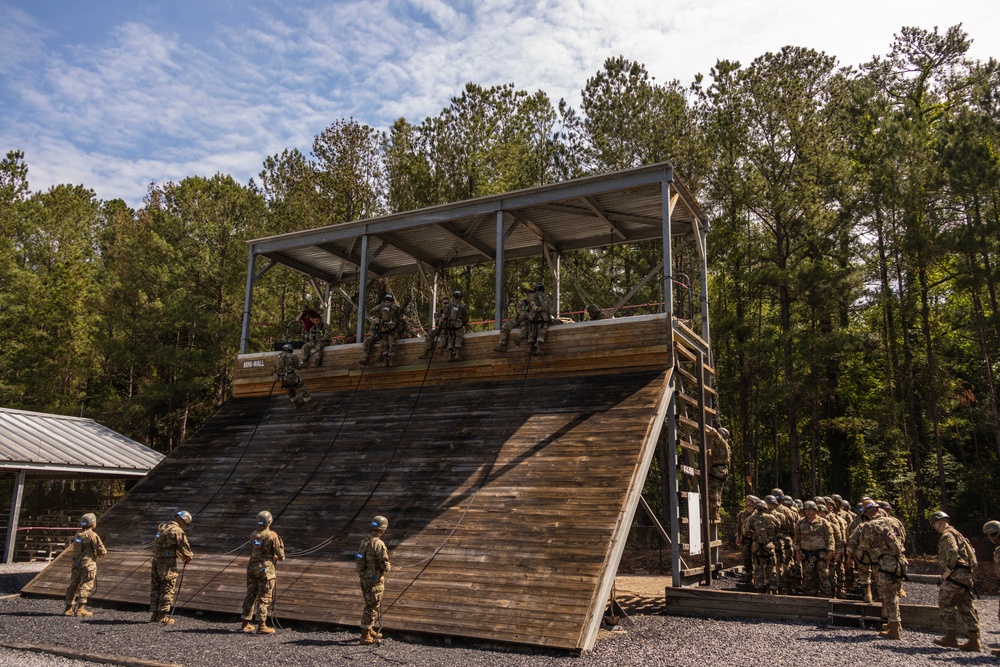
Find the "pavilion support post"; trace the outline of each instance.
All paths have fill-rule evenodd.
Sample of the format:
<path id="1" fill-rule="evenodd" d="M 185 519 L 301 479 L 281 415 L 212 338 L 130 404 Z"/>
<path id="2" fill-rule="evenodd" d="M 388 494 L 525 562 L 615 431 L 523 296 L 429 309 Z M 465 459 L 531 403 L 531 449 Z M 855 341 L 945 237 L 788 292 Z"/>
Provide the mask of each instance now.
<path id="1" fill-rule="evenodd" d="M 368 277 L 369 251 L 369 234 L 362 235 L 361 264 L 359 268 L 358 307 L 356 325 L 356 342 L 362 342 L 364 338 L 364 334 L 366 313 L 366 297 Z"/>
<path id="2" fill-rule="evenodd" d="M 502 324 L 504 312 L 504 291 L 503 287 L 504 277 L 504 212 L 501 210 L 496 212 L 496 245 L 495 268 L 495 301 L 494 330 L 499 330 Z"/>
<path id="3" fill-rule="evenodd" d="M 8 527 L 4 552 L 4 558 L 3 562 L 8 564 L 13 562 L 20 510 L 22 502 L 26 474 L 24 470 L 20 470 L 17 474 L 13 491 L 8 523 Z"/>
<path id="4" fill-rule="evenodd" d="M 431 297 L 429 307 L 429 320 L 430 324 L 428 330 L 428 336 L 430 330 L 436 326 L 435 317 L 438 300 L 438 293 L 439 273 L 434 270 L 431 286 Z"/>
<path id="5" fill-rule="evenodd" d="M 707 231 L 700 224 L 696 232 L 699 236 L 700 264 L 699 270 L 700 274 L 700 288 L 701 324 L 702 326 L 701 337 L 705 341 L 708 352 L 707 364 L 714 367 L 711 349 L 710 320 L 708 294 L 707 238 Z"/>
<path id="6" fill-rule="evenodd" d="M 561 252 L 554 252 L 554 269 L 553 273 L 554 277 L 554 285 L 553 289 L 554 301 L 554 308 L 555 316 L 559 317 L 561 313 Z"/>
<path id="7" fill-rule="evenodd" d="M 695 354 L 698 373 L 698 385 L 699 465 L 701 481 L 701 505 L 702 523 L 700 527 L 690 526 L 690 530 L 701 529 L 703 534 L 703 551 L 705 558 L 705 585 L 710 586 L 712 582 L 713 553 L 712 544 L 711 518 L 709 512 L 709 468 L 706 424 L 705 357 L 699 349 Z"/>
<path id="8" fill-rule="evenodd" d="M 252 247 L 249 252 L 245 293 L 244 308 L 241 332 L 240 350 L 241 354 L 246 354 L 249 349 L 249 341 L 251 322 L 252 301 L 253 289 L 255 281 L 254 270 L 255 256 Z"/>

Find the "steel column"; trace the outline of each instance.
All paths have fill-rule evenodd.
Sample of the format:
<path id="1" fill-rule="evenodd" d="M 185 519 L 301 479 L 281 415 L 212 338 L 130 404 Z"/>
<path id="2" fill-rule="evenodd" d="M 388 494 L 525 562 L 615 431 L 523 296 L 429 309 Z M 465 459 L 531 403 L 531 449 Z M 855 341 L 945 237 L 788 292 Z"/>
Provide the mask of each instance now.
<path id="1" fill-rule="evenodd" d="M 253 288 L 255 281 L 254 270 L 255 256 L 252 246 L 249 251 L 245 292 L 244 308 L 241 332 L 240 350 L 241 354 L 247 354 L 249 347 L 249 340 L 251 321 L 252 300 Z"/>
<path id="2" fill-rule="evenodd" d="M 357 315 L 356 336 L 356 342 L 363 343 L 365 324 L 365 319 L 367 315 L 366 308 L 366 299 L 368 275 L 369 234 L 362 235 L 361 264 L 359 271 L 358 311 Z"/>
<path id="3" fill-rule="evenodd" d="M 504 213 L 501 209 L 496 212 L 496 247 L 495 270 L 495 301 L 494 330 L 498 330 L 501 328 L 504 312 L 504 292 L 503 288 L 504 268 L 503 264 L 504 260 L 504 231 L 503 227 L 504 219 Z"/>
<path id="4" fill-rule="evenodd" d="M 19 470 L 15 480 L 8 523 L 8 528 L 4 553 L 4 563 L 12 563 L 13 559 L 20 511 L 23 495 L 26 472 L 23 470 Z"/>

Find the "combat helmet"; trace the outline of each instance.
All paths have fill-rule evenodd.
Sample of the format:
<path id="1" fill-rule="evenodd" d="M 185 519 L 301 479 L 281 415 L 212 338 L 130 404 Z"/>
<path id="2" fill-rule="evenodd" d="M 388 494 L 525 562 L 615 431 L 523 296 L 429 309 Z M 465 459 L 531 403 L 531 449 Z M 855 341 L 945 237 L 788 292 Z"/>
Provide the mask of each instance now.
<path id="1" fill-rule="evenodd" d="M 97 518 L 95 514 L 91 513 L 85 513 L 81 518 L 80 523 L 81 527 L 87 528 L 91 528 L 96 527 L 97 523 Z"/>
<path id="2" fill-rule="evenodd" d="M 950 520 L 950 516 L 943 511 L 940 510 L 933 513 L 929 518 L 930 523 L 934 524 L 942 520 Z"/>
<path id="3" fill-rule="evenodd" d="M 188 511 L 181 510 L 176 513 L 175 517 L 183 521 L 185 525 L 190 524 L 193 520 L 192 516 Z"/>
<path id="4" fill-rule="evenodd" d="M 730 438 L 730 434 L 729 430 L 724 427 L 719 427 L 718 431 L 723 438 L 727 440 Z"/>
<path id="5" fill-rule="evenodd" d="M 394 295 L 390 292 L 386 292 L 383 297 L 383 300 L 392 301 L 394 301 Z"/>
<path id="6" fill-rule="evenodd" d="M 994 538 L 1000 535 L 1000 521 L 992 520 L 983 525 L 983 530 L 984 534 L 991 538 Z"/>
<path id="7" fill-rule="evenodd" d="M 257 525 L 266 527 L 270 525 L 273 521 L 272 515 L 269 511 L 265 510 L 257 513 Z"/>
<path id="8" fill-rule="evenodd" d="M 808 500 L 803 503 L 803 511 L 817 511 L 818 507 L 815 501 L 811 500 Z"/>
<path id="9" fill-rule="evenodd" d="M 774 495 L 769 495 L 765 496 L 764 501 L 765 502 L 769 505 L 775 504 L 774 505 L 778 504 L 778 500 L 777 499 Z"/>
<path id="10" fill-rule="evenodd" d="M 386 517 L 379 515 L 374 517 L 371 523 L 371 528 L 377 530 L 383 531 L 387 530 L 388 526 L 388 521 Z"/>
<path id="11" fill-rule="evenodd" d="M 293 352 L 293 347 L 290 343 L 286 343 L 282 346 L 281 350 L 284 352 L 288 352 L 289 353 Z"/>
<path id="12" fill-rule="evenodd" d="M 463 294 L 461 290 L 457 289 L 453 291 L 453 297 L 460 298 L 462 298 Z"/>
<path id="13" fill-rule="evenodd" d="M 775 488 L 771 490 L 771 494 L 769 494 L 775 497 L 775 498 L 779 498 L 783 496 L 784 494 L 783 490 L 779 488 Z"/>
<path id="14" fill-rule="evenodd" d="M 534 291 L 538 292 L 544 290 L 544 285 L 540 283 L 536 283 L 534 286 Z"/>

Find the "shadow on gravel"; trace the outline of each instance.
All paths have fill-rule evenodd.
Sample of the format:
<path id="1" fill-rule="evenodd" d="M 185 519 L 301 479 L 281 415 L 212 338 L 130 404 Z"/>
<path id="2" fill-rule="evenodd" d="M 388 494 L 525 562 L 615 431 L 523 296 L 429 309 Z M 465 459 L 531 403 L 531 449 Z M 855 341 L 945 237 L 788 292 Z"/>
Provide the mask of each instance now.
<path id="1" fill-rule="evenodd" d="M 43 617 L 50 618 L 61 617 L 64 615 L 60 613 L 39 612 L 21 611 L 17 611 L 15 612 L 0 612 L 0 616 L 25 617 Z"/>
<path id="2" fill-rule="evenodd" d="M 171 632 L 187 634 L 210 635 L 232 635 L 249 634 L 240 632 L 238 629 L 226 628 L 191 628 L 187 629 L 173 629 Z"/>
<path id="3" fill-rule="evenodd" d="M 89 626 L 104 626 L 109 625 L 113 626 L 132 625 L 148 625 L 149 623 L 145 621 L 113 619 L 101 619 L 99 620 L 95 620 L 85 621 L 84 623 Z"/>
<path id="4" fill-rule="evenodd" d="M 302 639 L 287 642 L 283 642 L 284 644 L 307 647 L 320 647 L 343 646 L 358 646 L 358 639 L 330 640 L 318 640 Z"/>

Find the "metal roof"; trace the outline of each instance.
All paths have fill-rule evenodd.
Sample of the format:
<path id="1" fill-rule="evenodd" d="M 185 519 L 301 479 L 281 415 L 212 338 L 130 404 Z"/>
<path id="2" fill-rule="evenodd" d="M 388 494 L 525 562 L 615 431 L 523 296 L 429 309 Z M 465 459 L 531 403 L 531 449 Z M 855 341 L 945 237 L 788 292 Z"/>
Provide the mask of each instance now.
<path id="1" fill-rule="evenodd" d="M 89 419 L 23 411 L 0 408 L 0 470 L 24 470 L 30 473 L 73 473 L 89 476 L 143 476 L 163 459 L 164 455 L 128 438 Z"/>
<path id="2" fill-rule="evenodd" d="M 662 238 L 662 184 L 669 181 L 672 195 L 671 231 L 674 235 L 691 231 L 693 226 L 708 229 L 708 218 L 685 186 L 677 180 L 669 163 L 659 163 L 638 168 L 406 212 L 259 239 L 250 242 L 250 256 L 261 256 L 330 283 L 357 282 L 360 273 L 362 237 L 370 236 L 368 276 L 374 278 L 492 262 L 497 259 L 497 213 L 504 213 L 503 260 L 541 255 L 546 250 L 560 252 Z"/>

